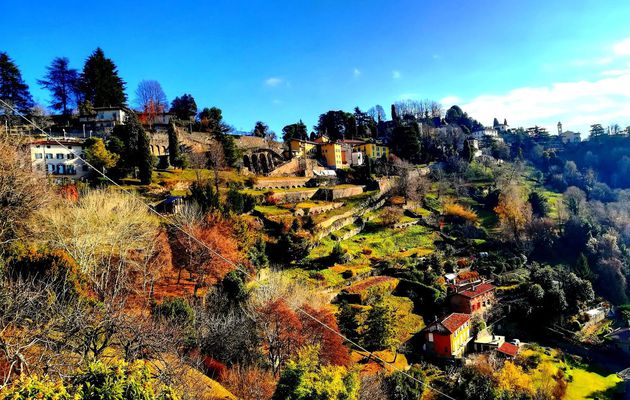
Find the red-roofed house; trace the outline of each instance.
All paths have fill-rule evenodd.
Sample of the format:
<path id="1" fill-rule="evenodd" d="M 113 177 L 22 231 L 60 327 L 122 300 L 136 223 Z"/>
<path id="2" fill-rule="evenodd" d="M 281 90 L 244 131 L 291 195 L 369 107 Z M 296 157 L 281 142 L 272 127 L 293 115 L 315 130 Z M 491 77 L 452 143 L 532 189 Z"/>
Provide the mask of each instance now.
<path id="1" fill-rule="evenodd" d="M 452 313 L 443 319 L 433 322 L 424 329 L 425 339 L 426 339 L 425 350 L 439 357 L 461 357 L 464 353 L 466 346 L 470 340 L 470 315 L 459 313 Z"/>
<path id="2" fill-rule="evenodd" d="M 495 300 L 495 286 L 489 283 L 483 283 L 471 286 L 468 289 L 457 292 L 450 296 L 450 301 L 451 309 L 455 312 L 471 314 L 474 313 L 480 313 L 482 314 L 491 307 Z"/>
<path id="3" fill-rule="evenodd" d="M 506 357 L 513 358 L 517 355 L 519 351 L 519 347 L 518 346 L 511 343 L 505 342 L 502 345 L 497 348 L 497 351 L 502 355 Z"/>

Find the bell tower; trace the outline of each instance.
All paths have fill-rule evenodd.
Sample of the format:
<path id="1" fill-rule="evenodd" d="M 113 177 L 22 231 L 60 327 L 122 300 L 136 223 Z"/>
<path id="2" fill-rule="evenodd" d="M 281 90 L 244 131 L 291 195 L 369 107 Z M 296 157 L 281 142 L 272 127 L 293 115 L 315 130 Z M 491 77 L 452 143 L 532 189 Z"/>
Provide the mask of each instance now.
<path id="1" fill-rule="evenodd" d="M 560 122 L 558 122 L 557 127 L 558 131 L 558 135 L 561 135 L 563 131 L 562 127 L 562 123 Z"/>

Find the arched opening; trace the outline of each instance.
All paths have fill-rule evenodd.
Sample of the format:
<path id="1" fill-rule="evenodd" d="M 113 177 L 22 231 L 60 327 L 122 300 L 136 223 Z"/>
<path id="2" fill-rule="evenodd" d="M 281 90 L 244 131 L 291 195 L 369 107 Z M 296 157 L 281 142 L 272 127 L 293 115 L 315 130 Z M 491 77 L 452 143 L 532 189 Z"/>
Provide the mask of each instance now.
<path id="1" fill-rule="evenodd" d="M 261 164 L 261 168 L 262 172 L 266 174 L 267 173 L 269 172 L 269 168 L 267 159 L 263 154 L 260 158 Z"/>
<path id="2" fill-rule="evenodd" d="M 244 167 L 251 171 L 251 168 L 250 159 L 248 155 L 244 155 L 243 158 L 243 163 Z"/>
<path id="3" fill-rule="evenodd" d="M 253 154 L 251 158 L 252 173 L 253 172 L 257 173 L 260 171 L 259 160 L 257 155 L 255 154 Z"/>

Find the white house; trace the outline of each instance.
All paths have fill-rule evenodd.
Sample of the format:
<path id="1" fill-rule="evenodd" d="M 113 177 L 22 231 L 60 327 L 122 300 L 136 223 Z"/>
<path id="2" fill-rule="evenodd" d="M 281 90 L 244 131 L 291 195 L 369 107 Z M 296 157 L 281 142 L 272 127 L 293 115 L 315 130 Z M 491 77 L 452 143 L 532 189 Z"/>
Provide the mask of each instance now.
<path id="1" fill-rule="evenodd" d="M 89 124 L 90 127 L 97 129 L 112 128 L 117 125 L 124 125 L 128 113 L 121 107 L 99 107 L 94 109 L 95 111 L 95 115 L 83 115 L 79 117 L 79 122 Z"/>
<path id="2" fill-rule="evenodd" d="M 473 139 L 480 140 L 484 139 L 486 137 L 498 138 L 498 134 L 497 130 L 491 127 L 485 127 L 482 129 L 477 130 L 473 132 L 472 131 L 472 135 Z"/>
<path id="3" fill-rule="evenodd" d="M 564 131 L 559 134 L 563 144 L 570 143 L 577 143 L 581 142 L 581 134 L 578 132 L 568 131 Z"/>
<path id="4" fill-rule="evenodd" d="M 60 141 L 44 140 L 35 141 L 30 144 L 31 163 L 33 171 L 43 173 L 47 175 L 61 178 L 80 179 L 86 176 L 89 172 L 89 167 L 77 157 L 85 158 L 83 141 L 72 141 L 65 139 Z"/>

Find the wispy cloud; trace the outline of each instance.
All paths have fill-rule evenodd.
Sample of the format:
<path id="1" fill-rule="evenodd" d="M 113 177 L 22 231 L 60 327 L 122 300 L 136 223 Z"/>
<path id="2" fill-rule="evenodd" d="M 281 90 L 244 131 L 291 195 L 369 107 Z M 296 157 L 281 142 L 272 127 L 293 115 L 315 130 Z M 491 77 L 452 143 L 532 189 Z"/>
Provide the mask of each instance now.
<path id="1" fill-rule="evenodd" d="M 361 70 L 355 67 L 353 71 L 353 75 L 355 78 L 359 78 L 357 77 L 361 76 L 362 72 Z"/>
<path id="2" fill-rule="evenodd" d="M 392 73 L 392 79 L 393 79 L 397 80 L 401 78 L 401 72 L 397 70 L 393 70 Z"/>
<path id="3" fill-rule="evenodd" d="M 630 38 L 625 39 L 618 42 L 613 45 L 613 51 L 616 55 L 621 56 L 625 56 L 630 55 Z"/>
<path id="4" fill-rule="evenodd" d="M 272 87 L 276 87 L 286 82 L 285 81 L 285 80 L 281 78 L 277 77 L 268 77 L 264 82 L 266 86 Z"/>

